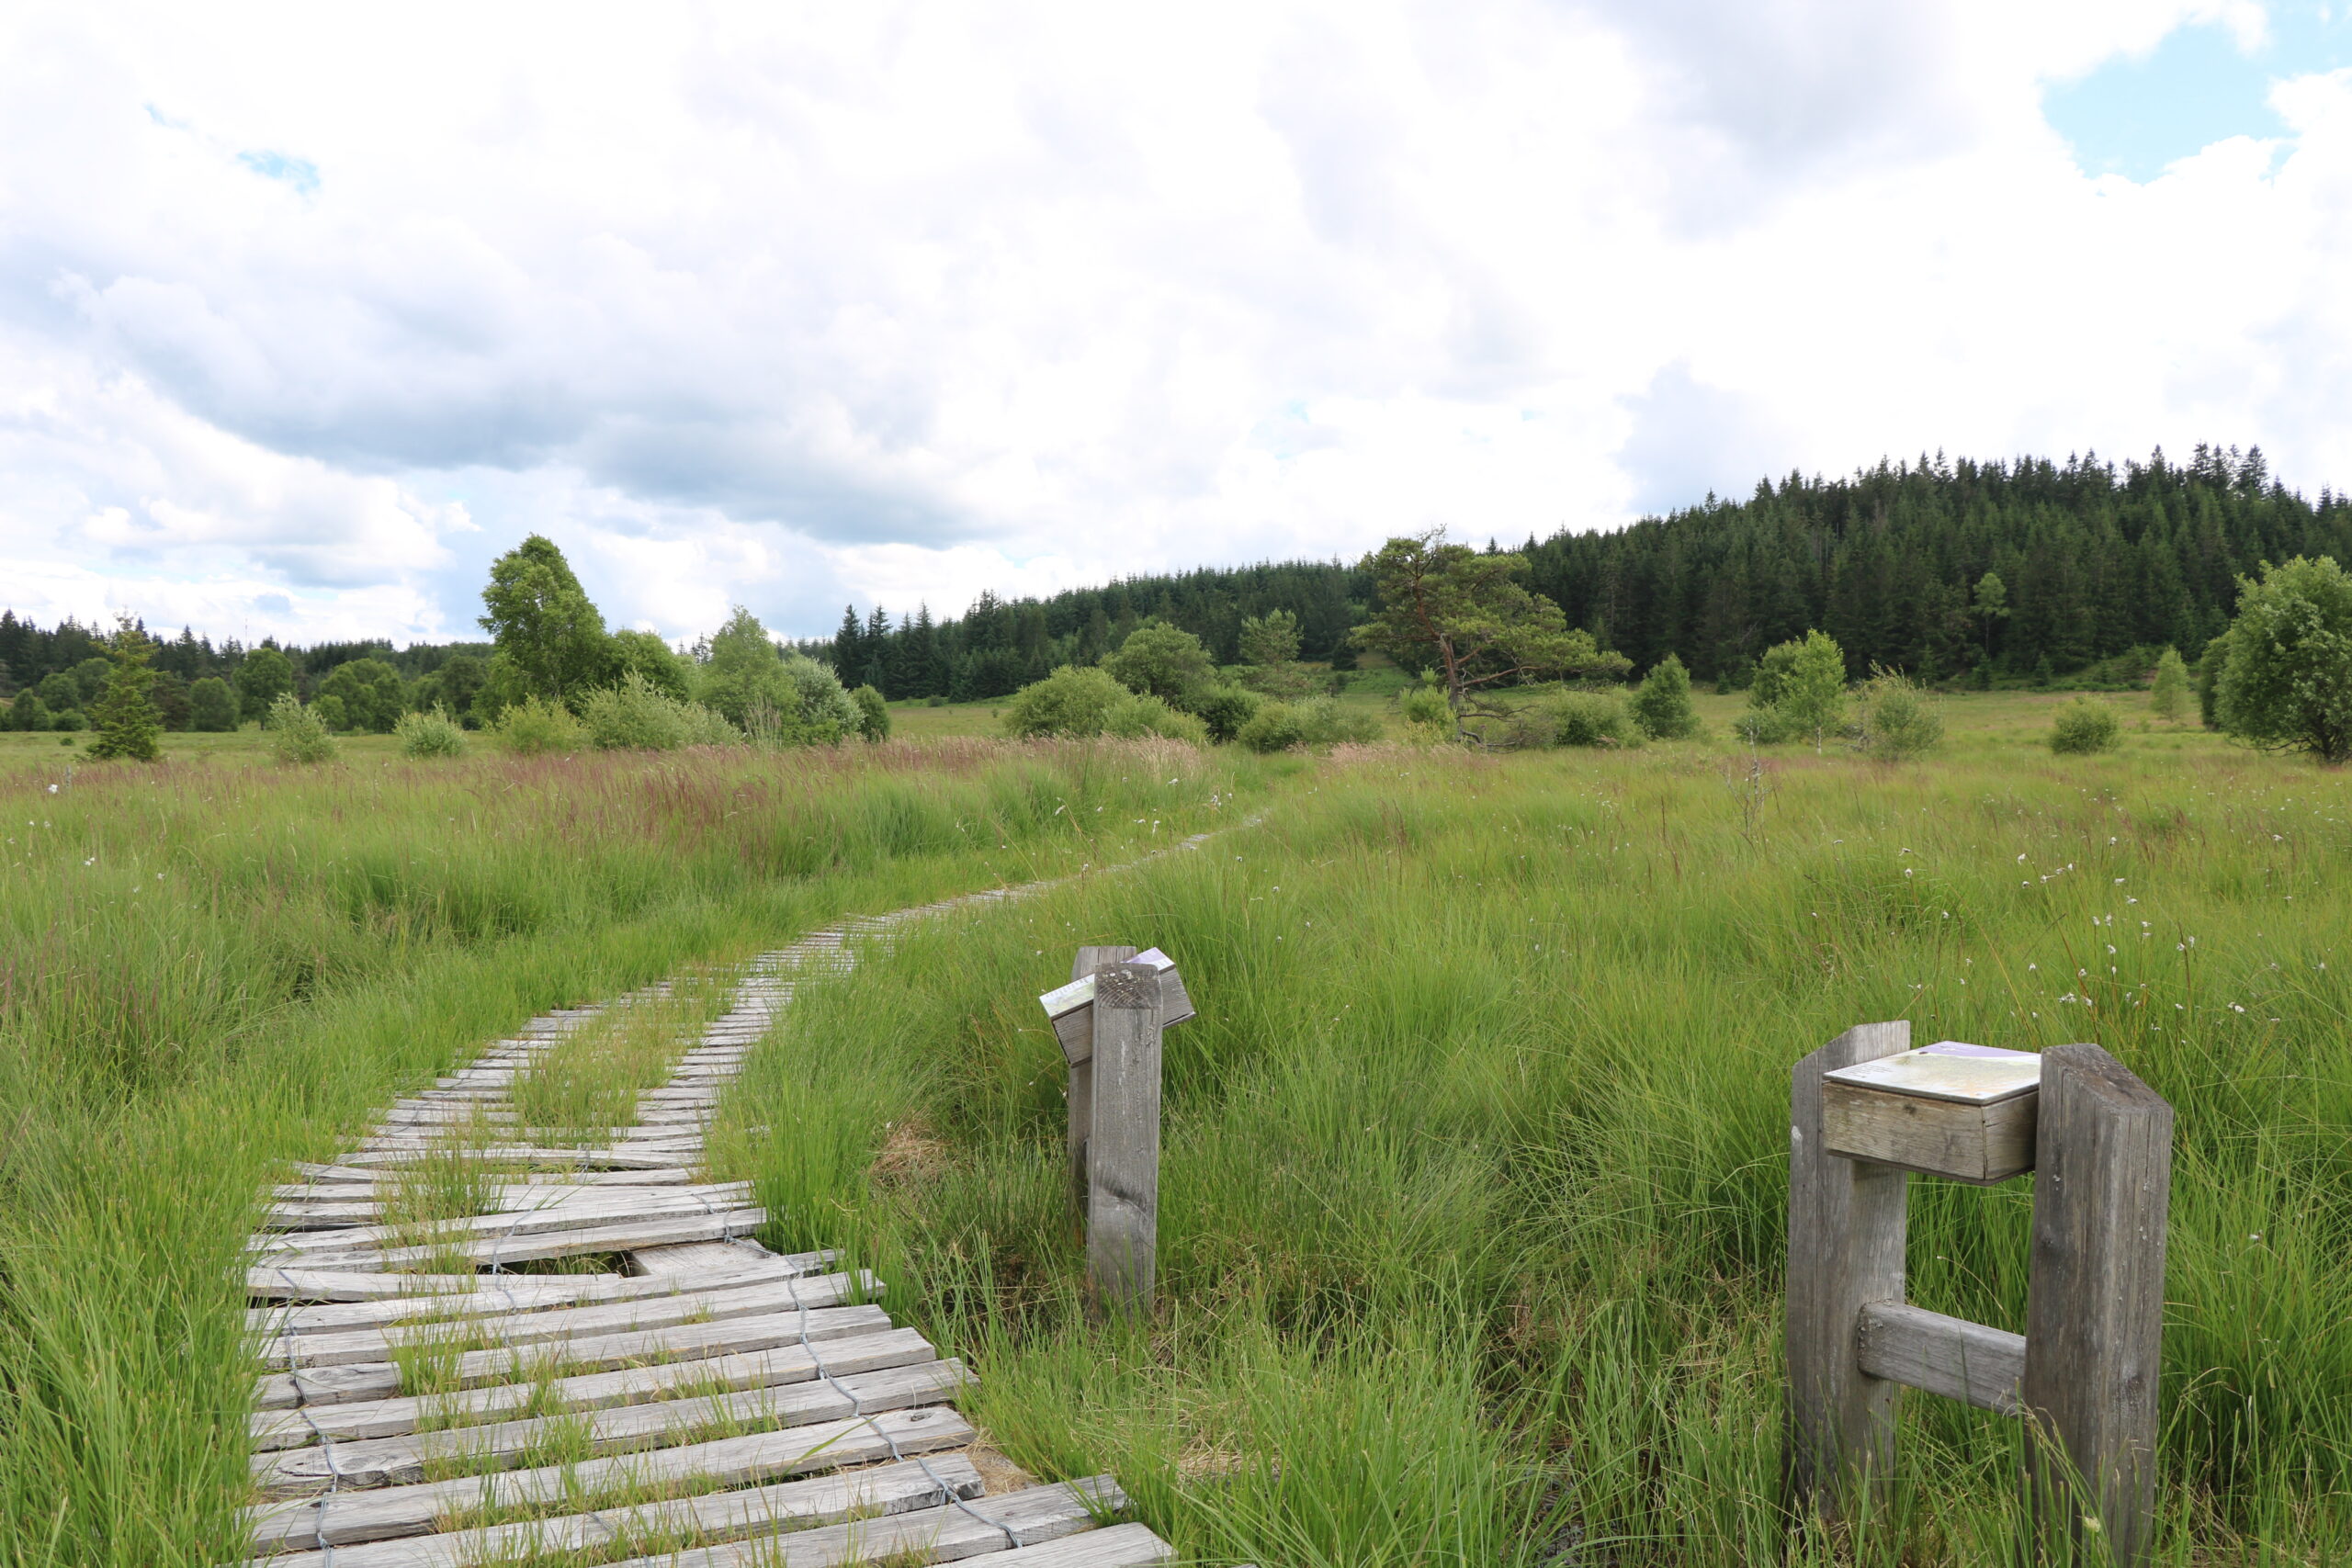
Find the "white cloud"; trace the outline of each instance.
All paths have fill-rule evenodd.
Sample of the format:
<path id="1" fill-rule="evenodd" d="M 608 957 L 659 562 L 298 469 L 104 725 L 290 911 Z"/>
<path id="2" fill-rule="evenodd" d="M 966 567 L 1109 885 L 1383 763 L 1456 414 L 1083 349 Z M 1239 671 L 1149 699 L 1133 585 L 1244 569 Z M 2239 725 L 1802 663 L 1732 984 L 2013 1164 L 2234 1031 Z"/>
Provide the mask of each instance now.
<path id="1" fill-rule="evenodd" d="M 2352 320 L 2330 281 L 2345 270 L 2352 89 L 2330 77 L 2279 87 L 2291 142 L 2222 142 L 2147 186 L 2084 176 L 2038 112 L 2041 87 L 2201 18 L 2258 41 L 2262 10 L 2239 3 L 1512 3 L 1482 7 L 1335 3 L 1146 12 L 1079 6 L 444 9 L 17 12 L 0 46 L 0 598 L 135 592 L 209 604 L 284 595 L 289 632 L 317 593 L 390 635 L 467 635 L 486 558 L 533 528 L 563 543 L 615 622 L 691 635 L 741 599 L 786 630 L 827 631 L 845 597 L 955 614 L 982 587 L 1017 592 L 1203 562 L 1360 553 L 1387 532 L 1442 521 L 1478 539 L 1599 525 L 1797 467 L 1833 470 L 1933 447 L 1980 455 L 2259 440 L 2290 479 L 2340 482 L 2352 454 L 2331 415 L 2352 372 Z"/>

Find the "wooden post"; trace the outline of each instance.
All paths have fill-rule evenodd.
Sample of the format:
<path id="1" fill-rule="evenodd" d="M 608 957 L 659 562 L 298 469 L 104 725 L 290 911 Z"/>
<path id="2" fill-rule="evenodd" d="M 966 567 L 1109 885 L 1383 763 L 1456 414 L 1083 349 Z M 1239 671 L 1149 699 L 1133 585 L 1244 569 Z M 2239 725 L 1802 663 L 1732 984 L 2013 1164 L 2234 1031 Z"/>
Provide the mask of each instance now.
<path id="1" fill-rule="evenodd" d="M 1093 1126 L 1088 1147 L 1088 1255 L 1090 1281 L 1104 1308 L 1140 1315 L 1151 1308 L 1156 1264 L 1157 1201 L 1160 1134 L 1161 1041 L 1161 980 L 1158 970 L 1148 964 L 1120 963 L 1098 971 L 1093 1012 Z"/>
<path id="2" fill-rule="evenodd" d="M 1088 1147 L 1091 1134 L 1094 1096 L 1094 1068 L 1091 1055 L 1069 1065 L 1067 1152 L 1072 1211 L 1082 1224 L 1088 1213 Z M 1090 945 L 1078 948 L 1071 969 L 1071 981 L 1081 980 L 1105 967 L 1135 957 L 1138 950 L 1131 945 Z"/>
<path id="3" fill-rule="evenodd" d="M 1853 1486 L 1883 1490 L 1893 1469 L 1895 1404 L 1901 1385 L 1863 1372 L 1857 1359 L 1857 1333 L 1862 1307 L 1872 1303 L 1904 1301 L 1907 1174 L 1899 1169 L 1830 1155 L 1823 1140 L 1823 1074 L 1905 1051 L 1909 1047 L 1909 1023 L 1897 1021 L 1856 1026 L 1798 1062 L 1792 1072 L 1789 1225 L 1786 1282 L 1788 1393 L 1784 1442 L 1784 1495 L 1792 1507 L 1834 1517 L 1846 1511 Z"/>
<path id="4" fill-rule="evenodd" d="M 2168 1104 L 2096 1044 L 2068 1044 L 2042 1053 L 2028 1316 L 2021 1401 L 2033 1423 L 2029 1481 L 2041 1545 L 2047 1551 L 2062 1537 L 2080 1547 L 2094 1517 L 2116 1564 L 2138 1563 L 2152 1545 L 2165 1261 L 2173 1112 Z"/>

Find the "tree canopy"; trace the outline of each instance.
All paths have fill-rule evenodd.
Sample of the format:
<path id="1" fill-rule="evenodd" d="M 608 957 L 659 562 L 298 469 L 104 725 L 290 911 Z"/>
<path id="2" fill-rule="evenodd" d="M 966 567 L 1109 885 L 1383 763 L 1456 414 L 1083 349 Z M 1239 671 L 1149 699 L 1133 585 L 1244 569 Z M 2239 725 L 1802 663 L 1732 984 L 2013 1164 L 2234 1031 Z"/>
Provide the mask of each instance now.
<path id="1" fill-rule="evenodd" d="M 2352 760 L 2352 580 L 2333 558 L 2297 558 L 2265 568 L 2260 580 L 2242 581 L 2237 615 L 2227 633 L 2218 686 L 2218 714 L 2224 730 L 2261 749 L 2302 750 L 2329 764 Z"/>
<path id="2" fill-rule="evenodd" d="M 568 704 L 616 678 L 617 662 L 602 615 L 585 593 L 558 546 L 546 537 L 535 534 L 494 561 L 482 597 L 486 611 L 478 623 L 493 636 L 499 660 L 512 671 L 513 691 L 504 694 L 509 702 L 532 694 Z"/>

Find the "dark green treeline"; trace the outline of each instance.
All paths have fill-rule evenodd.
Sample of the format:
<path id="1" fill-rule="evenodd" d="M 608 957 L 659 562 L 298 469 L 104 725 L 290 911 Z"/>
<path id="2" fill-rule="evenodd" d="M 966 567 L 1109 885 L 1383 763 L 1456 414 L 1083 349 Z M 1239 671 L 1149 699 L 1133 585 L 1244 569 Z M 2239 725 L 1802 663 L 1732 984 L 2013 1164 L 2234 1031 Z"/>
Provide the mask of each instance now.
<path id="1" fill-rule="evenodd" d="M 1818 626 L 1838 639 L 1857 676 L 1879 663 L 1928 680 L 2071 672 L 2114 655 L 2171 644 L 2191 658 L 2228 623 L 2240 575 L 2301 553 L 2352 561 L 2352 500 L 2324 490 L 2314 503 L 2273 479 L 2260 452 L 2199 446 L 2185 465 L 2157 454 L 2117 467 L 2093 457 L 1987 462 L 1929 457 L 1833 479 L 1767 480 L 1744 502 L 1715 500 L 1615 532 L 1528 540 L 1532 587 L 1560 603 L 1568 618 L 1646 670 L 1672 651 L 1701 679 L 1733 679 L 1764 649 Z M 1281 608 L 1299 616 L 1303 659 L 1348 663 L 1345 633 L 1372 609 L 1371 576 L 1341 562 L 1295 562 L 1147 577 L 1016 602 L 984 593 L 962 618 L 846 613 L 837 636 L 795 646 L 893 698 L 996 699 L 1069 662 L 1092 662 L 1146 618 L 1159 617 L 1201 637 L 1220 662 L 1237 662 L 1241 621 Z M 51 633 L 0 615 L 0 690 L 96 657 L 94 634 L 69 622 Z M 405 649 L 357 643 L 295 651 L 306 687 L 337 663 L 372 654 L 419 675 L 473 644 Z M 156 668 L 187 680 L 228 671 L 244 650 L 182 635 L 158 650 Z M 2001 580 L 1998 602 L 1979 592 L 1987 573 Z"/>
<path id="2" fill-rule="evenodd" d="M 1558 536 L 1530 547 L 1533 586 L 1645 669 L 1673 651 L 1700 677 L 1730 675 L 1766 648 L 1817 626 L 1838 638 L 1857 675 L 1876 662 L 1932 680 L 1960 675 L 1989 659 L 1995 671 L 2021 674 L 2047 663 L 2061 673 L 2133 649 L 2176 645 L 2190 658 L 2226 626 L 2236 598 L 2236 576 L 2301 553 L 2352 559 L 2352 502 L 2324 490 L 2316 505 L 2272 479 L 2260 452 L 2199 446 L 2186 466 L 2154 456 L 2117 468 L 2093 457 L 1989 463 L 1927 457 L 1828 481 L 1793 476 L 1740 503 L 1716 501 L 1609 535 Z M 1987 572 L 2000 578 L 2007 604 L 1986 606 L 1976 590 Z"/>

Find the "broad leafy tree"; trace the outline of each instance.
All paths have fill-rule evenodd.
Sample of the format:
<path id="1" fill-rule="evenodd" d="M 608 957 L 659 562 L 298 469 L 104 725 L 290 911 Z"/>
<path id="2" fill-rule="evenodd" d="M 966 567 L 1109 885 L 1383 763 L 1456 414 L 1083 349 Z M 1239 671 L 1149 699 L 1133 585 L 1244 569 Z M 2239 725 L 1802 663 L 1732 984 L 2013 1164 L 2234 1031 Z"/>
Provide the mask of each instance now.
<path id="1" fill-rule="evenodd" d="M 265 644 L 247 652 L 234 671 L 233 680 L 238 694 L 241 714 L 245 719 L 265 720 L 279 696 L 294 692 L 295 673 L 291 661 L 277 649 Z"/>
<path id="2" fill-rule="evenodd" d="M 1362 563 L 1377 582 L 1379 607 L 1353 634 L 1356 643 L 1408 664 L 1434 666 L 1461 733 L 1464 717 L 1505 717 L 1488 699 L 1494 687 L 1558 677 L 1625 674 L 1631 661 L 1600 649 L 1590 633 L 1568 626 L 1558 604 L 1530 592 L 1518 580 L 1528 570 L 1524 557 L 1509 553 L 1481 554 L 1468 546 L 1446 542 L 1442 529 L 1393 538 Z"/>
<path id="3" fill-rule="evenodd" d="M 2352 580 L 2331 556 L 2314 559 L 2300 557 L 2265 568 L 2259 581 L 2242 579 L 2237 615 L 2228 630 L 2217 695 L 2221 724 L 2231 735 L 2263 750 L 2304 751 L 2331 765 L 2352 760 Z"/>
<path id="4" fill-rule="evenodd" d="M 380 660 L 369 658 L 348 661 L 335 667 L 320 684 L 317 701 L 322 705 L 331 697 L 339 700 L 342 717 L 334 727 L 380 734 L 390 734 L 407 707 L 405 688 L 398 671 Z M 322 715 L 334 711 L 322 708 Z"/>
<path id="5" fill-rule="evenodd" d="M 1102 667 L 1133 693 L 1158 697 L 1182 709 L 1193 693 L 1216 682 L 1216 666 L 1206 648 L 1195 635 L 1159 622 L 1148 622 L 1136 627 L 1114 651 L 1105 656 Z"/>
<path id="6" fill-rule="evenodd" d="M 588 692 L 615 679 L 616 660 L 600 613 L 587 596 L 557 545 L 536 534 L 494 561 L 482 596 L 486 610 L 479 624 L 494 637 L 498 657 L 506 660 L 521 691 L 513 696 L 539 695 L 568 705 L 584 698 Z"/>
<path id="7" fill-rule="evenodd" d="M 190 688 L 190 728 L 199 732 L 226 732 L 235 730 L 238 723 L 238 708 L 235 694 L 227 682 L 218 677 L 205 677 L 195 682 Z"/>

